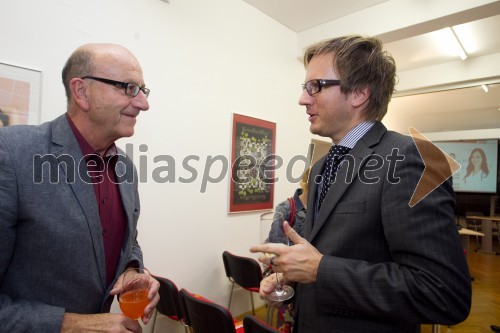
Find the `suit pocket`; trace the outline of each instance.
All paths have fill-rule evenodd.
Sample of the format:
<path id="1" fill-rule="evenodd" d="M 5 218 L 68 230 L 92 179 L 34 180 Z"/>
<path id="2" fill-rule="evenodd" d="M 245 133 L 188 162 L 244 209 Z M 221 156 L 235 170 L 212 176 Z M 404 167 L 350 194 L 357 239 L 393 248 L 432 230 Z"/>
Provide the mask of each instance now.
<path id="1" fill-rule="evenodd" d="M 336 214 L 357 214 L 364 213 L 366 210 L 366 201 L 362 201 L 360 202 L 344 202 L 340 203 L 337 205 Z"/>

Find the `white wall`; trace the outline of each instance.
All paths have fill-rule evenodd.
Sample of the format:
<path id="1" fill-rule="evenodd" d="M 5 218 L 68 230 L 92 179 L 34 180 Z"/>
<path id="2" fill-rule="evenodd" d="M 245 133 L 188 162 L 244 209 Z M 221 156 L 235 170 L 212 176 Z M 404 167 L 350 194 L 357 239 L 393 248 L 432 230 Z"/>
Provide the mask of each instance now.
<path id="1" fill-rule="evenodd" d="M 0 61 L 41 70 L 43 74 L 42 121 L 48 121 L 65 112 L 65 99 L 60 73 L 66 59 L 75 48 L 86 42 L 114 42 L 128 47 L 142 63 L 146 84 L 151 89 L 150 110 L 139 116 L 135 137 L 120 140 L 119 145 L 134 144 L 134 162 L 139 167 L 141 155 L 148 165 L 148 181 L 140 184 L 142 209 L 139 228 L 139 238 L 145 257 L 146 265 L 156 274 L 170 278 L 180 286 L 225 305 L 229 295 L 229 284 L 224 272 L 221 255 L 225 249 L 249 257 L 248 247 L 258 242 L 259 212 L 228 215 L 228 177 L 216 184 L 209 184 L 205 193 L 199 193 L 207 155 L 225 155 L 229 161 L 232 113 L 238 113 L 263 119 L 277 123 L 276 151 L 286 162 L 294 155 L 307 153 L 310 138 L 305 111 L 297 104 L 305 71 L 296 57 L 297 35 L 242 1 L 226 0 L 172 0 L 167 4 L 159 0 L 47 0 L 24 0 L 10 1 L 0 0 Z M 155 167 L 153 156 L 170 155 L 176 158 L 176 178 L 191 176 L 183 168 L 181 162 L 188 155 L 200 155 L 200 162 L 191 164 L 200 172 L 195 183 L 153 183 L 151 173 Z M 276 174 L 283 179 L 275 185 L 275 204 L 290 196 L 297 185 L 286 182 L 283 168 Z M 250 302 L 245 292 L 235 294 L 233 313 L 239 314 L 248 310 Z M 141 144 L 148 145 L 147 153 L 138 152 Z M 221 170 L 214 166 L 211 176 L 216 177 Z M 167 320 L 161 319 L 160 325 L 168 325 Z"/>

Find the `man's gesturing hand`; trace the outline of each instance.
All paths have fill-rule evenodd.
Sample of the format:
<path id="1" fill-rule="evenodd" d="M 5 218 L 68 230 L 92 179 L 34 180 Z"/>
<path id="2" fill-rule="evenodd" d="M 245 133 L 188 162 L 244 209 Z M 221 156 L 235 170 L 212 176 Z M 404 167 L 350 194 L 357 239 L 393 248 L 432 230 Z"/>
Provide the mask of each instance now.
<path id="1" fill-rule="evenodd" d="M 250 252 L 254 253 L 258 252 L 275 254 L 277 258 L 273 259 L 273 271 L 283 273 L 284 283 L 287 284 L 291 282 L 310 283 L 316 281 L 317 272 L 322 255 L 319 251 L 303 238 L 298 235 L 298 233 L 289 226 L 288 222 L 284 222 L 283 227 L 285 233 L 295 245 L 288 247 L 281 244 L 268 243 L 251 247 Z M 270 258 L 263 256 L 258 260 L 265 264 L 270 264 Z"/>

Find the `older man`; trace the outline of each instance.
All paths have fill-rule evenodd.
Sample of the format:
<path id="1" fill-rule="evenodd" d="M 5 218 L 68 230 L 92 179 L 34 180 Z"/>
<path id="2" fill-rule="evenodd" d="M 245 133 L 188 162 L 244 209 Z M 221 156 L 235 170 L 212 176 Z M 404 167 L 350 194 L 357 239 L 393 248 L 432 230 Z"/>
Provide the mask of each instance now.
<path id="1" fill-rule="evenodd" d="M 142 70 L 136 58 L 124 47 L 112 44 L 88 44 L 80 47 L 69 58 L 63 70 L 62 77 L 67 97 L 67 113 L 52 121 L 38 126 L 11 126 L 0 129 L 0 324 L 4 332 L 142 332 L 139 323 L 120 314 L 108 314 L 112 300 L 121 290 L 121 274 L 126 268 L 143 266 L 142 253 L 136 238 L 140 208 L 137 185 L 133 163 L 114 144 L 115 140 L 133 135 L 137 116 L 149 108 L 148 99 L 149 89 L 145 88 Z M 158 300 L 158 282 L 151 278 L 148 297 L 150 301 L 141 319 L 147 323 Z"/>

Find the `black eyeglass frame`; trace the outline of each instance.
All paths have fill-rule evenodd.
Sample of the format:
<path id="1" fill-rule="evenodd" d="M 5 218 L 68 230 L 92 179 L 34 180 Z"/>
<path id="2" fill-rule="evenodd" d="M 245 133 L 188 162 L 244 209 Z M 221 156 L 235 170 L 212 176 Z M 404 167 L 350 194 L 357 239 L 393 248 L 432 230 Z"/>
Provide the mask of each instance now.
<path id="1" fill-rule="evenodd" d="M 145 87 L 141 87 L 138 85 L 134 83 L 123 82 L 104 78 L 92 76 L 83 76 L 85 77 L 81 77 L 81 79 L 90 79 L 95 80 L 100 82 L 118 87 L 124 89 L 126 95 L 130 96 L 135 97 L 139 94 L 139 91 L 142 91 L 148 98 L 150 91 L 150 89 Z M 128 93 L 129 89 L 130 86 L 135 87 L 134 90 L 137 93 L 133 94 Z"/>
<path id="2" fill-rule="evenodd" d="M 335 79 L 337 80 L 325 79 L 315 79 L 311 80 L 306 82 L 307 83 L 302 84 L 303 89 L 307 91 L 307 93 L 311 96 L 313 96 L 317 94 L 322 91 L 322 88 L 325 87 L 341 85 L 341 80 Z M 312 90 L 311 83 L 314 82 L 317 84 L 317 91 L 313 92 Z"/>

